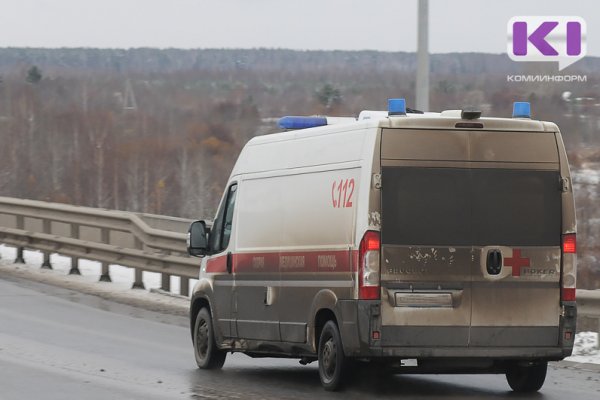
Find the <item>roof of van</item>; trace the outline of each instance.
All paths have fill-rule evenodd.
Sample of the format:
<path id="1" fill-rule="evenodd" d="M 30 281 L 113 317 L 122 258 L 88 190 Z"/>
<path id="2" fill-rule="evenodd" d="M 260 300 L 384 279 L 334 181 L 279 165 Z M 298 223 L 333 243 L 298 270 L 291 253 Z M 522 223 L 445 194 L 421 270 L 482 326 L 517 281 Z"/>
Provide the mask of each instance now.
<path id="1" fill-rule="evenodd" d="M 358 118 L 350 117 L 321 117 L 327 120 L 327 125 L 302 129 L 285 130 L 277 133 L 254 137 L 246 144 L 250 146 L 322 135 L 339 132 L 350 131 L 372 128 L 382 128 L 450 130 L 478 130 L 544 132 L 557 132 L 558 128 L 555 123 L 524 118 L 505 118 L 483 117 L 475 119 L 461 119 L 461 110 L 448 110 L 440 112 L 410 113 L 405 115 L 389 116 L 387 111 L 374 111 L 366 110 L 361 112 Z M 467 124 L 478 124 L 483 126 L 471 127 Z M 456 126 L 459 122 L 463 126 Z"/>
<path id="2" fill-rule="evenodd" d="M 460 110 L 437 113 L 410 114 L 398 116 L 390 116 L 384 111 L 363 111 L 358 118 L 309 117 L 309 120 L 318 120 L 323 126 L 292 130 L 252 138 L 243 149 L 232 171 L 232 176 L 244 173 L 252 173 L 340 163 L 356 163 L 368 158 L 374 144 L 377 131 L 382 128 L 403 129 L 431 131 L 433 130 L 458 131 L 470 130 L 475 131 L 524 132 L 558 132 L 558 127 L 552 123 L 522 118 L 488 118 L 462 119 Z M 469 127 L 469 124 L 477 124 L 477 127 Z"/>

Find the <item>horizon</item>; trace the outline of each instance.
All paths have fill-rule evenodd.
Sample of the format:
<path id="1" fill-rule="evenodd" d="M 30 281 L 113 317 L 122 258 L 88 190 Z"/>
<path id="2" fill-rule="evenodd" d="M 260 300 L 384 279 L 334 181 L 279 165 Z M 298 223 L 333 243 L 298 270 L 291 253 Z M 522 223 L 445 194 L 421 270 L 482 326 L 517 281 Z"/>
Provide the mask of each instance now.
<path id="1" fill-rule="evenodd" d="M 276 49 L 350 51 L 362 49 L 389 52 L 412 52 L 417 48 L 417 0 L 399 2 L 388 0 L 306 0 L 301 3 L 261 0 L 250 2 L 242 0 L 178 0 L 174 1 L 158 0 L 106 0 L 102 1 L 58 0 L 0 0 L 3 12 L 0 27 L 0 47 L 55 48 L 98 48 L 121 49 L 141 48 L 212 49 L 244 49 L 263 48 Z M 587 55 L 600 56 L 600 31 L 592 29 L 600 24 L 597 1 L 583 0 L 566 3 L 559 0 L 535 1 L 506 0 L 502 2 L 484 2 L 477 0 L 456 0 L 452 2 L 429 0 L 429 49 L 431 54 L 449 54 L 457 52 L 501 54 L 506 51 L 507 25 L 511 17 L 527 15 L 568 16 L 584 16 L 589 28 L 586 34 L 588 40 Z"/>
<path id="2" fill-rule="evenodd" d="M 281 51 L 306 52 L 353 52 L 357 53 L 362 52 L 371 52 L 391 54 L 416 54 L 416 51 L 405 51 L 401 50 L 397 51 L 390 50 L 370 49 L 302 49 L 279 47 L 200 47 L 193 48 L 177 47 L 152 47 L 148 46 L 132 47 L 102 47 L 66 46 L 52 47 L 30 46 L 0 46 L 0 49 L 16 49 L 39 50 L 107 50 L 116 51 L 120 50 L 124 51 L 137 50 L 170 50 L 193 51 L 208 51 L 212 50 L 225 51 L 249 51 L 258 50 Z M 429 51 L 430 55 L 472 54 L 497 55 L 499 56 L 504 55 L 509 56 L 506 52 L 464 51 L 434 52 Z M 600 56 L 587 55 L 582 59 L 593 58 L 600 58 Z"/>

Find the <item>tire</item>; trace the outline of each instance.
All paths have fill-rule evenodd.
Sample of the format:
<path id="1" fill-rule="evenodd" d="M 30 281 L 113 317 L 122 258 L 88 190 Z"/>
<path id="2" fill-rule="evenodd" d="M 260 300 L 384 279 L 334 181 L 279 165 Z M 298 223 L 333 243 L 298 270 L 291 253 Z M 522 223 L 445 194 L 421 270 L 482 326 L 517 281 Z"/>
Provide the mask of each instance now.
<path id="1" fill-rule="evenodd" d="M 323 328 L 319 340 L 318 355 L 319 375 L 323 388 L 328 391 L 335 391 L 341 389 L 349 372 L 349 360 L 345 357 L 340 334 L 336 323 L 332 321 L 328 321 Z"/>
<path id="2" fill-rule="evenodd" d="M 207 308 L 202 308 L 198 313 L 195 324 L 193 342 L 196 362 L 199 368 L 204 369 L 220 369 L 223 367 L 227 353 L 219 349 L 215 344 L 213 325 L 211 315 Z"/>
<path id="3" fill-rule="evenodd" d="M 544 383 L 547 371 L 547 362 L 538 362 L 530 365 L 518 365 L 516 364 L 510 367 L 506 373 L 506 378 L 513 391 L 520 393 L 530 393 L 539 391 Z"/>

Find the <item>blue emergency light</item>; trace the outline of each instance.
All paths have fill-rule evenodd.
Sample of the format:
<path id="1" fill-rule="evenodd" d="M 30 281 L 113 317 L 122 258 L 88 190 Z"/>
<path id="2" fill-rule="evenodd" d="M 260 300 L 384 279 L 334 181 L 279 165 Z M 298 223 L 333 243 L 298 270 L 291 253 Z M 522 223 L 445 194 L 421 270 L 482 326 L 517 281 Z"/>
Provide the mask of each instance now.
<path id="1" fill-rule="evenodd" d="M 531 118 L 531 107 L 529 102 L 514 102 L 513 107 L 513 112 L 512 117 L 515 118 Z"/>
<path id="2" fill-rule="evenodd" d="M 303 129 L 315 127 L 323 126 L 327 125 L 327 117 L 293 116 L 286 116 L 279 119 L 278 124 L 280 128 L 285 129 Z"/>
<path id="3" fill-rule="evenodd" d="M 388 114 L 389 116 L 398 115 L 406 115 L 406 102 L 404 98 L 398 98 L 394 99 L 388 99 Z"/>

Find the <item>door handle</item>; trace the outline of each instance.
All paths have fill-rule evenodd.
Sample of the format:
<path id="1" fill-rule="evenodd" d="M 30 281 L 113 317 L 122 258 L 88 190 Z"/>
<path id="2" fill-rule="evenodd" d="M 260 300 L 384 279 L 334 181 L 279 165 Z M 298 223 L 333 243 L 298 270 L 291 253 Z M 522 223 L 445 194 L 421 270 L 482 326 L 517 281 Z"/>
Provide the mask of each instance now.
<path id="1" fill-rule="evenodd" d="M 502 255 L 500 250 L 493 249 L 493 250 L 488 251 L 487 257 L 487 272 L 491 275 L 497 275 L 501 272 L 502 264 Z"/>
<path id="2" fill-rule="evenodd" d="M 264 304 L 265 306 L 269 306 L 273 304 L 273 298 L 274 296 L 273 291 L 273 287 L 269 286 L 270 287 L 266 287 L 264 293 Z"/>
<path id="3" fill-rule="evenodd" d="M 232 253 L 228 251 L 227 256 L 226 265 L 227 271 L 230 275 L 232 272 Z"/>

